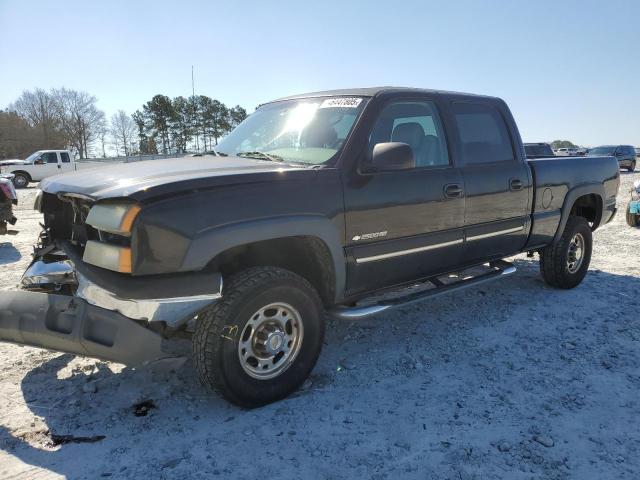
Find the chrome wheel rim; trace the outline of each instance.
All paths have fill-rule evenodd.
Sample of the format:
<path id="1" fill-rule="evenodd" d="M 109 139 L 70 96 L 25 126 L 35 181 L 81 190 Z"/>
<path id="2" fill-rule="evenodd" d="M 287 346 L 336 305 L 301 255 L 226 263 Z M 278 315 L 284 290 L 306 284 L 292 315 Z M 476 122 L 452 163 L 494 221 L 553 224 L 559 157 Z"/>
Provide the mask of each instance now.
<path id="1" fill-rule="evenodd" d="M 303 326 L 301 317 L 297 310 L 288 304 L 279 302 L 266 305 L 252 315 L 244 328 L 238 344 L 238 353 L 240 362 L 244 371 L 251 377 L 262 380 L 271 379 L 283 373 L 293 362 L 301 349 L 303 334 Z"/>
<path id="2" fill-rule="evenodd" d="M 25 177 L 21 175 L 17 175 L 16 177 L 15 175 L 14 181 L 17 187 L 21 188 L 27 185 L 28 182 L 27 181 Z"/>
<path id="3" fill-rule="evenodd" d="M 579 232 L 570 241 L 568 253 L 567 258 L 567 269 L 569 273 L 573 274 L 577 272 L 580 268 L 582 264 L 584 256 L 584 247 L 585 243 L 584 238 Z"/>

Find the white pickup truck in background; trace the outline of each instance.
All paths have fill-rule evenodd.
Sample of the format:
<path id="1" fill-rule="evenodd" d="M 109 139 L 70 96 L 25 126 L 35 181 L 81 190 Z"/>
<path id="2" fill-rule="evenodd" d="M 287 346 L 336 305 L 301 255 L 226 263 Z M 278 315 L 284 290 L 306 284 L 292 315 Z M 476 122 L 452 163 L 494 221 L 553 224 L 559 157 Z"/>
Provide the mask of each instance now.
<path id="1" fill-rule="evenodd" d="M 26 188 L 30 182 L 38 182 L 45 178 L 55 175 L 80 169 L 94 168 L 105 164 L 98 162 L 76 162 L 73 156 L 69 150 L 41 150 L 32 154 L 24 160 L 12 160 L 0 161 L 0 173 L 11 173 L 15 175 L 13 181 L 16 188 Z"/>

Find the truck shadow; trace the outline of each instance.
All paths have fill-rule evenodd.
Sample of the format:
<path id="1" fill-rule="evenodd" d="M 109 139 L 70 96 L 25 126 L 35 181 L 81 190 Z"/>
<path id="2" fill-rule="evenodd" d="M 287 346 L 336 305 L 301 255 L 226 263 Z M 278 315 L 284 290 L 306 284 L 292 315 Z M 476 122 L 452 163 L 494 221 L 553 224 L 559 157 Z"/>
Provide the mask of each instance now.
<path id="1" fill-rule="evenodd" d="M 480 352 L 464 352 L 448 346 L 464 337 L 473 337 L 472 329 L 504 330 L 511 323 L 529 321 L 526 315 L 515 314 L 525 297 L 531 317 L 544 317 L 550 302 L 578 303 L 580 299 L 598 289 L 600 295 L 638 291 L 640 283 L 637 277 L 592 270 L 581 287 L 572 291 L 555 290 L 544 287 L 538 275 L 538 262 L 518 258 L 515 262 L 519 271 L 508 280 L 476 287 L 461 293 L 439 297 L 423 304 L 416 304 L 361 323 L 329 320 L 324 350 L 311 378 L 313 386 L 275 404 L 251 412 L 235 407 L 198 384 L 190 361 L 169 360 L 138 369 L 125 367 L 117 370 L 107 362 L 78 360 L 70 353 L 57 356 L 30 370 L 22 379 L 21 389 L 27 408 L 43 421 L 44 428 L 30 437 L 21 436 L 0 425 L 0 445 L 12 456 L 29 465 L 72 478 L 116 477 L 143 471 L 144 463 L 132 468 L 131 462 L 138 458 L 152 469 L 165 462 L 189 460 L 192 446 L 201 445 L 215 457 L 220 453 L 239 455 L 248 463 L 255 463 L 255 450 L 239 451 L 235 442 L 257 436 L 257 442 L 290 448 L 292 424 L 313 431 L 319 445 L 332 442 L 336 430 L 341 435 L 355 422 L 389 422 L 386 428 L 393 429 L 398 418 L 379 419 L 374 412 L 389 408 L 384 403 L 389 387 L 384 380 L 369 381 L 367 373 L 375 362 L 369 352 L 374 350 L 377 358 L 396 363 L 383 374 L 388 377 L 408 375 L 429 377 L 459 362 L 460 371 L 469 368 L 467 362 Z M 438 339 L 442 355 L 428 358 L 426 372 L 406 365 L 418 357 L 417 350 L 406 361 L 406 335 L 416 336 L 425 348 Z M 337 403 L 347 403 L 366 394 L 367 404 L 338 425 L 330 425 L 319 415 L 324 403 L 331 404 L 323 411 L 326 418 L 336 407 L 331 398 L 338 397 Z M 82 445 L 71 443 L 55 447 L 51 444 L 52 434 L 90 438 L 102 435 L 104 439 Z M 499 305 L 503 308 L 502 318 L 491 318 L 478 314 L 483 305 Z M 285 425 L 280 427 L 275 420 L 262 430 L 256 426 L 263 418 L 274 418 Z M 467 403 L 484 405 L 486 399 L 478 388 L 477 398 L 467 398 Z M 136 405 L 143 401 L 151 402 L 146 414 L 138 416 Z M 508 367 L 498 361 L 493 374 L 497 379 Z M 341 364 L 345 356 L 361 363 L 359 368 Z M 175 460 L 166 450 L 179 451 Z M 527 355 L 518 360 L 527 363 Z M 385 335 L 376 334 L 381 327 Z M 120 451 L 129 451 L 128 457 Z"/>
<path id="2" fill-rule="evenodd" d="M 16 262 L 22 258 L 21 254 L 17 248 L 10 242 L 2 242 L 0 245 L 0 265 L 4 265 Z"/>

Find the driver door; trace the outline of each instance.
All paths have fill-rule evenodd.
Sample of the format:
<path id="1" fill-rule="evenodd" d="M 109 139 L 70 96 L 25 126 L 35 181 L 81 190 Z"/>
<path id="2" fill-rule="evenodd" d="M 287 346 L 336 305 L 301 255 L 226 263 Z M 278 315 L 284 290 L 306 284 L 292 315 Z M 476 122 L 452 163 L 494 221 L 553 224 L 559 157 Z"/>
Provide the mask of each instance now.
<path id="1" fill-rule="evenodd" d="M 33 181 L 39 181 L 45 178 L 62 172 L 57 152 L 45 152 L 34 162 L 33 169 L 30 173 Z"/>

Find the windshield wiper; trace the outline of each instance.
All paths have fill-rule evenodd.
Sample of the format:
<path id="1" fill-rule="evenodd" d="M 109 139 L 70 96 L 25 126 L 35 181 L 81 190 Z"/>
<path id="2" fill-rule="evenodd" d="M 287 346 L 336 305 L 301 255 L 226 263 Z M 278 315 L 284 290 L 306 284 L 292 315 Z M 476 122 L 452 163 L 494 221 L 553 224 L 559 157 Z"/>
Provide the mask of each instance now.
<path id="1" fill-rule="evenodd" d="M 280 156 L 273 154 L 268 154 L 263 152 L 257 151 L 249 151 L 247 152 L 240 152 L 235 154 L 236 156 L 248 158 L 253 158 L 263 160 L 281 163 L 285 163 L 290 165 L 301 166 L 307 168 L 311 166 L 315 168 L 315 165 L 311 165 L 306 162 L 288 160 Z"/>
<path id="2" fill-rule="evenodd" d="M 276 162 L 285 162 L 284 158 L 277 155 L 269 154 L 263 152 L 257 151 L 249 151 L 245 152 L 239 152 L 234 155 L 239 157 L 252 158 L 271 161 Z"/>

